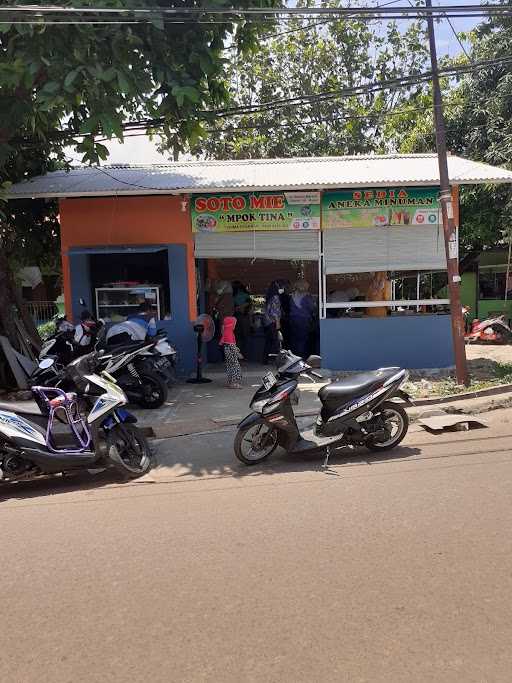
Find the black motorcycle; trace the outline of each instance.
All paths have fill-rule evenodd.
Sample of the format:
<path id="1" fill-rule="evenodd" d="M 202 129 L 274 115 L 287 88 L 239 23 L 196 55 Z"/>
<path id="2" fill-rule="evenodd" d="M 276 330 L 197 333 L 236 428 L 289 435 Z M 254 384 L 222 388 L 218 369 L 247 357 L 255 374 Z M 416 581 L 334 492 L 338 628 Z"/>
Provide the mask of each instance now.
<path id="1" fill-rule="evenodd" d="M 255 394 L 250 405 L 253 412 L 239 424 L 234 444 L 235 456 L 246 465 L 262 463 L 279 445 L 289 453 L 304 453 L 318 451 L 327 451 L 324 464 L 326 468 L 331 450 L 347 446 L 362 446 L 375 451 L 382 451 L 394 448 L 405 438 L 409 424 L 408 415 L 397 399 L 410 403 L 412 399 L 400 388 L 408 378 L 408 371 L 397 367 L 386 368 L 354 375 L 344 380 L 333 382 L 322 387 L 318 393 L 322 406 L 314 427 L 300 432 L 295 417 L 292 404 L 297 395 L 298 380 L 300 375 L 323 379 L 301 358 L 288 351 L 282 351 L 277 358 L 277 376 L 270 372 L 264 376 L 262 385 Z"/>
<path id="2" fill-rule="evenodd" d="M 144 408 L 153 409 L 161 407 L 167 399 L 168 393 L 167 382 L 156 372 L 152 369 L 148 360 L 156 343 L 154 341 L 147 344 L 134 343 L 131 348 L 126 344 L 121 351 L 114 350 L 109 353 L 102 352 L 99 356 L 99 372 L 106 372 L 113 377 L 126 394 L 130 402 L 139 405 Z M 58 355 L 49 355 L 40 356 L 39 365 L 28 379 L 29 386 L 53 386 L 65 388 L 65 371 L 67 356 L 62 360 Z"/>

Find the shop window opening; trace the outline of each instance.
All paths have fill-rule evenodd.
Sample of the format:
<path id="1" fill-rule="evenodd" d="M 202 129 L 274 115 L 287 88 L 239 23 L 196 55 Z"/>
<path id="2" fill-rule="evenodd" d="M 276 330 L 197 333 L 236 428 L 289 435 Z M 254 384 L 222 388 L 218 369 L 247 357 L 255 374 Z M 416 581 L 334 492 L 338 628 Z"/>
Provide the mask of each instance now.
<path id="1" fill-rule="evenodd" d="M 447 296 L 447 271 L 402 271 L 392 272 L 378 271 L 378 272 L 330 274 L 325 277 L 326 317 L 333 318 L 346 316 L 351 317 L 363 317 L 367 316 L 380 317 L 399 315 L 449 313 L 449 300 Z"/>
<path id="2" fill-rule="evenodd" d="M 108 322 L 119 322 L 138 312 L 149 304 L 153 308 L 156 319 L 171 319 L 168 254 L 166 249 L 153 252 L 130 252 L 107 254 L 91 254 L 89 264 L 92 290 L 96 316 Z"/>
<path id="3" fill-rule="evenodd" d="M 246 361 L 257 363 L 265 362 L 266 295 L 272 283 L 279 281 L 284 289 L 280 297 L 282 309 L 281 330 L 283 337 L 283 345 L 305 356 L 319 352 L 319 277 L 317 260 L 293 259 L 212 258 L 196 260 L 200 275 L 198 293 L 199 310 L 213 315 L 216 325 L 215 337 L 208 345 L 208 362 L 221 362 L 223 357 L 219 342 L 222 312 L 234 310 L 237 321 L 235 333 L 238 345 Z M 310 319 L 305 320 L 301 330 L 292 324 L 291 299 L 296 282 L 307 282 L 307 295 L 313 301 Z M 218 283 L 224 283 L 228 286 L 219 304 Z"/>

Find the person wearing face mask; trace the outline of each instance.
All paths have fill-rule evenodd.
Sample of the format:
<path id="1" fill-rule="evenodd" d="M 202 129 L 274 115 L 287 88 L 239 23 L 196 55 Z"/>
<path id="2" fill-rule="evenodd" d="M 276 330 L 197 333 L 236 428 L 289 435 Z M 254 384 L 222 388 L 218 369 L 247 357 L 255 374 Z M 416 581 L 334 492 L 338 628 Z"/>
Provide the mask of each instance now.
<path id="1" fill-rule="evenodd" d="M 283 313 L 281 301 L 281 297 L 284 293 L 284 286 L 282 282 L 277 280 L 272 282 L 267 291 L 265 304 L 264 317 L 265 347 L 264 345 L 263 363 L 268 364 L 269 360 L 269 354 L 278 353 L 282 337 L 281 328 L 281 321 Z"/>
<path id="2" fill-rule="evenodd" d="M 309 349 L 313 330 L 315 322 L 316 306 L 314 299 L 309 293 L 309 283 L 304 280 L 297 280 L 294 285 L 290 302 L 290 329 L 291 349 L 293 353 L 304 358 L 309 354 Z"/>
<path id="3" fill-rule="evenodd" d="M 279 295 L 282 313 L 281 320 L 282 344 L 282 348 L 287 349 L 291 349 L 290 332 L 290 306 L 291 298 L 290 294 L 291 288 L 291 284 L 289 280 L 280 281 L 282 293 Z"/>

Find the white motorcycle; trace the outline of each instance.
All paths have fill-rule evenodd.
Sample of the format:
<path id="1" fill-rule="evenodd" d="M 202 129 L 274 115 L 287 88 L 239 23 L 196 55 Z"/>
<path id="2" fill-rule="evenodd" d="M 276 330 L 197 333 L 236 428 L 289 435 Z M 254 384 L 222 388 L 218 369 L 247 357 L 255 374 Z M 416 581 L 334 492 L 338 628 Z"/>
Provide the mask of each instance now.
<path id="1" fill-rule="evenodd" d="M 8 404 L 0 404 L 0 481 L 17 481 L 43 475 L 87 469 L 114 468 L 126 478 L 134 478 L 144 475 L 151 469 L 153 459 L 149 444 L 140 430 L 135 425 L 136 419 L 122 407 L 129 401 L 119 386 L 105 372 L 101 376 L 95 373 L 98 362 L 98 354 L 91 353 L 72 361 L 65 370 L 67 380 L 76 387 L 77 392 L 66 392 L 59 388 L 33 386 L 32 390 L 37 408 L 14 412 L 8 409 Z M 81 409 L 83 402 L 89 407 L 86 418 Z"/>

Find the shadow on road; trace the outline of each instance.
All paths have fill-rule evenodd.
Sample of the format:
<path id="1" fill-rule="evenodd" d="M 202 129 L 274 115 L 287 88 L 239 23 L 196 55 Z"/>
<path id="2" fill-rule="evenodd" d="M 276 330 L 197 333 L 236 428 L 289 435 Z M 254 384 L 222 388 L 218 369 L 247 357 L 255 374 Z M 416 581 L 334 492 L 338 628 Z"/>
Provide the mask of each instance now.
<path id="1" fill-rule="evenodd" d="M 75 492 L 94 491 L 108 487 L 122 487 L 135 484 L 151 484 L 163 479 L 167 482 L 187 481 L 204 479 L 229 478 L 238 479 L 256 477 L 267 477 L 277 474 L 312 472 L 322 471 L 330 475 L 339 475 L 339 467 L 367 465 L 391 461 L 402 461 L 421 454 L 421 449 L 413 447 L 400 447 L 388 453 L 373 454 L 363 449 L 339 450 L 330 456 L 328 469 L 322 469 L 326 453 L 320 452 L 301 455 L 290 455 L 281 450 L 258 465 L 246 466 L 236 460 L 230 448 L 223 445 L 211 443 L 207 451 L 192 451 L 183 444 L 183 439 L 178 439 L 181 443 L 174 446 L 171 453 L 167 453 L 156 467 L 145 477 L 127 482 L 120 480 L 114 471 L 106 471 L 95 474 L 84 472 L 64 476 L 56 475 L 32 480 L 0 484 L 0 504 L 3 502 L 45 497 L 49 498 Z M 187 453 L 193 457 L 184 457 Z"/>
<path id="2" fill-rule="evenodd" d="M 96 490 L 117 485 L 121 486 L 130 483 L 119 479 L 114 471 L 105 471 L 100 473 L 92 474 L 87 472 L 65 475 L 51 475 L 31 480 L 15 482 L 8 482 L 0 484 L 0 503 L 9 501 L 29 499 L 81 491 Z"/>
<path id="3" fill-rule="evenodd" d="M 230 477 L 239 478 L 261 476 L 269 476 L 276 474 L 316 471 L 322 468 L 325 458 L 325 450 L 306 454 L 288 454 L 281 449 L 259 464 L 248 466 L 241 463 L 235 458 L 231 445 L 219 444 L 211 437 L 200 457 L 183 447 L 178 450 L 171 447 L 167 453 L 160 455 L 160 463 L 153 471 L 155 477 L 166 475 L 175 479 Z M 370 465 L 376 463 L 409 459 L 421 454 L 421 449 L 414 447 L 399 447 L 387 453 L 372 453 L 363 448 L 347 449 L 340 449 L 330 454 L 329 467 Z"/>

